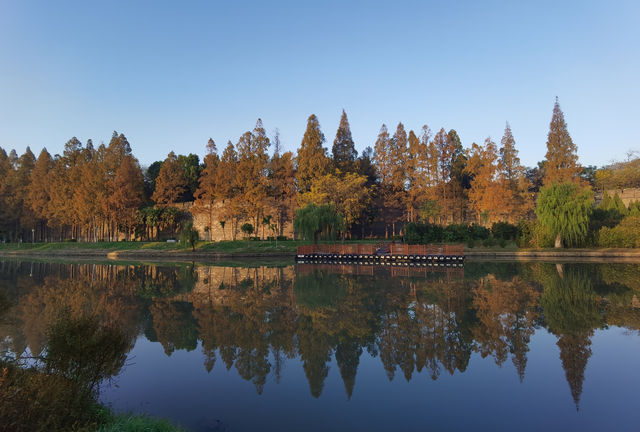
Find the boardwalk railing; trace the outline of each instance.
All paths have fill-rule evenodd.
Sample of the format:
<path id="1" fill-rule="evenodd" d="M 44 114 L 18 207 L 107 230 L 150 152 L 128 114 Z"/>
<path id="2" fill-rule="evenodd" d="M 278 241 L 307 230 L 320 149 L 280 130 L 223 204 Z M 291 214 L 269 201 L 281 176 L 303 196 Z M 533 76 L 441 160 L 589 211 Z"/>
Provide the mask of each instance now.
<path id="1" fill-rule="evenodd" d="M 338 244 L 297 246 L 297 256 L 322 255 L 335 255 L 365 257 L 375 255 L 387 255 L 395 257 L 426 256 L 463 256 L 463 248 L 462 244 L 447 245 L 423 245 L 391 244 Z"/>

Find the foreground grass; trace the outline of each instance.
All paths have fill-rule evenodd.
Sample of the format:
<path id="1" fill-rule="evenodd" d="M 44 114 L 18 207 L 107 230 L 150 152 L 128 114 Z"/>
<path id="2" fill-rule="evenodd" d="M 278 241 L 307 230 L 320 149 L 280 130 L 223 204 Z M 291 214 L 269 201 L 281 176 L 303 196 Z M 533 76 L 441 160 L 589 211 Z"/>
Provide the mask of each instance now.
<path id="1" fill-rule="evenodd" d="M 173 424 L 167 420 L 161 419 L 157 419 L 146 416 L 136 415 L 126 415 L 122 414 L 113 416 L 108 423 L 101 426 L 97 429 L 97 432 L 138 432 L 142 431 L 147 432 L 182 432 L 187 430 Z"/>

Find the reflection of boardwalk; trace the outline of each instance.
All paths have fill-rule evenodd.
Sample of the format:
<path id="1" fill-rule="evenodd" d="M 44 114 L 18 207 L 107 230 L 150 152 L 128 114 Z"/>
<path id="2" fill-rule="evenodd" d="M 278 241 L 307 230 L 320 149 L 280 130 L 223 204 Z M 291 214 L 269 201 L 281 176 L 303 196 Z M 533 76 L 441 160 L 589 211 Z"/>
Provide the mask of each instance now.
<path id="1" fill-rule="evenodd" d="M 434 274 L 443 274 L 449 277 L 464 278 L 464 267 L 460 266 L 444 265 L 421 266 L 401 265 L 373 265 L 351 264 L 324 264 L 298 263 L 296 269 L 298 274 L 308 274 L 317 271 L 326 272 L 330 274 L 359 275 L 373 276 L 376 274 L 386 274 L 395 277 L 427 277 Z"/>

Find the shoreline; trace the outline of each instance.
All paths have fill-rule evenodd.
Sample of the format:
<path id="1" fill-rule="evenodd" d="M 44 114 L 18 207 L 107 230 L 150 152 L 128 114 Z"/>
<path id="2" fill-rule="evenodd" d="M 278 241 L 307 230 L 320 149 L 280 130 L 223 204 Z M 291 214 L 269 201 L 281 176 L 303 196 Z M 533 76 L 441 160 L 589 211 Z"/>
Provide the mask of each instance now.
<path id="1" fill-rule="evenodd" d="M 224 259 L 249 259 L 254 258 L 295 259 L 296 253 L 292 251 L 246 252 L 193 251 L 187 250 L 118 250 L 103 249 L 64 248 L 52 250 L 0 250 L 0 258 L 53 258 L 104 259 L 117 261 L 122 260 L 146 260 L 151 259 L 172 260 L 207 260 L 216 261 Z M 518 261 L 537 260 L 541 259 L 593 261 L 602 260 L 640 262 L 640 249 L 582 249 L 548 250 L 467 250 L 463 251 L 466 258 L 473 261 L 498 260 Z"/>

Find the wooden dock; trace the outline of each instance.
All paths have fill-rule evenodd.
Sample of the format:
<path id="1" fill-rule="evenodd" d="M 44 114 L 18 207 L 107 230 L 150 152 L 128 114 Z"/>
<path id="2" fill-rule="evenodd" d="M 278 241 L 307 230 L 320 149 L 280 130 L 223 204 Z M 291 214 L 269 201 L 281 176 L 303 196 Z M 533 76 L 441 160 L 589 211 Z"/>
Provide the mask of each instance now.
<path id="1" fill-rule="evenodd" d="M 464 261 L 463 244 L 451 245 L 414 245 L 391 243 L 382 243 L 378 244 L 343 244 L 298 246 L 295 261 L 309 263 L 367 263 L 421 265 L 448 264 L 462 265 Z"/>

